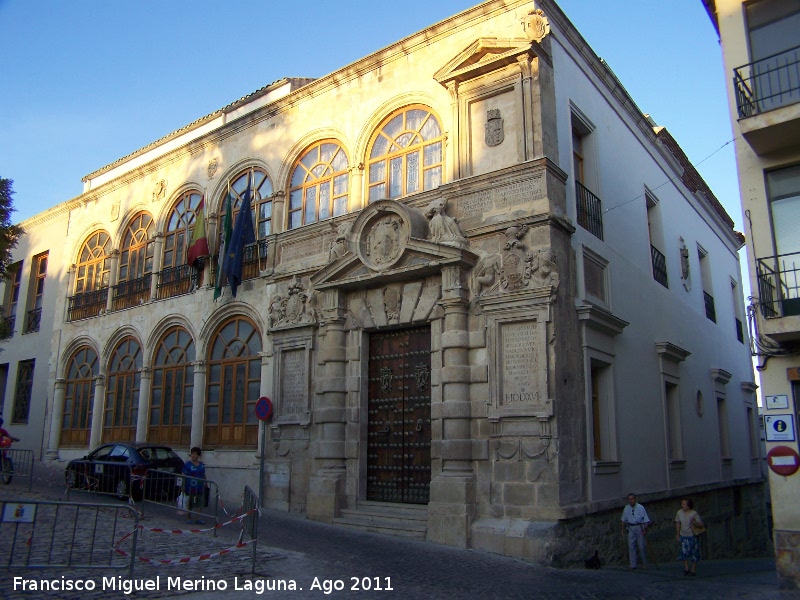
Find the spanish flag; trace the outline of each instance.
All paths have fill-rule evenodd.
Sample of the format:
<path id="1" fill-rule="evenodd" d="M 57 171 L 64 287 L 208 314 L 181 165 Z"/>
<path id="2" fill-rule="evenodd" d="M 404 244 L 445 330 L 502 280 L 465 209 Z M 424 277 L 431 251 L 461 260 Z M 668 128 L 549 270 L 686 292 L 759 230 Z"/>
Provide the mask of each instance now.
<path id="1" fill-rule="evenodd" d="M 197 260 L 202 257 L 210 256 L 204 216 L 204 197 L 202 197 L 195 212 L 195 216 L 192 234 L 187 253 L 187 265 L 194 265 Z"/>

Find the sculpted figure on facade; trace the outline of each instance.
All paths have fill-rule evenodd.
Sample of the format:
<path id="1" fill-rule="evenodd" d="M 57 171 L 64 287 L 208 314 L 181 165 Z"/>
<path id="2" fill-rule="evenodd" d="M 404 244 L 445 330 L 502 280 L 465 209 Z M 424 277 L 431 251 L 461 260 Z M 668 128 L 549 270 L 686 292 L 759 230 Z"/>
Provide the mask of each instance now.
<path id="1" fill-rule="evenodd" d="M 352 222 L 343 222 L 338 225 L 335 239 L 331 246 L 329 256 L 329 263 L 344 256 L 349 252 L 349 238 L 352 226 Z"/>
<path id="2" fill-rule="evenodd" d="M 294 276 L 288 287 L 287 294 L 273 296 L 269 308 L 270 328 L 312 323 L 316 321 L 319 314 L 316 297 L 309 303 L 309 298 L 316 295 L 316 292 L 307 290 L 297 276 Z"/>
<path id="3" fill-rule="evenodd" d="M 513 291 L 528 285 L 531 277 L 532 271 L 533 254 L 526 251 L 521 240 L 528 230 L 527 224 L 520 226 L 512 226 L 505 231 L 506 242 L 501 257 L 500 286 L 507 291 Z"/>
<path id="4" fill-rule="evenodd" d="M 490 254 L 480 259 L 473 271 L 472 288 L 477 296 L 481 296 L 489 293 L 495 285 L 497 278 L 497 274 L 500 268 L 500 256 L 497 254 Z"/>
<path id="5" fill-rule="evenodd" d="M 462 248 L 466 246 L 467 242 L 461 232 L 459 227 L 454 219 L 445 213 L 446 201 L 443 199 L 435 199 L 430 203 L 426 209 L 425 214 L 429 221 L 430 240 L 436 243 Z"/>
<path id="6" fill-rule="evenodd" d="M 556 264 L 556 256 L 548 249 L 540 249 L 534 257 L 532 264 L 532 277 L 535 285 L 550 285 L 557 289 L 559 282 L 559 275 Z"/>

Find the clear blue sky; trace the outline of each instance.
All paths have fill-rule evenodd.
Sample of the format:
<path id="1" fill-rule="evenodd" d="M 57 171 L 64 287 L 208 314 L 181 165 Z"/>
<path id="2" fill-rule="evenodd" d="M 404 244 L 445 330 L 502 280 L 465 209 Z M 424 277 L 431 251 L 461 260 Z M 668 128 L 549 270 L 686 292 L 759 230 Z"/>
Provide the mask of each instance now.
<path id="1" fill-rule="evenodd" d="M 0 176 L 14 180 L 16 222 L 82 193 L 82 177 L 231 102 L 285 76 L 320 77 L 478 3 L 473 0 L 405 0 L 393 3 L 372 0 L 290 3 L 273 0 L 0 0 Z M 701 0 L 561 0 L 560 5 L 598 55 L 607 61 L 642 111 L 670 130 L 693 163 L 701 162 L 732 138 L 719 44 Z M 742 231 L 733 143 L 698 165 L 699 170 Z"/>

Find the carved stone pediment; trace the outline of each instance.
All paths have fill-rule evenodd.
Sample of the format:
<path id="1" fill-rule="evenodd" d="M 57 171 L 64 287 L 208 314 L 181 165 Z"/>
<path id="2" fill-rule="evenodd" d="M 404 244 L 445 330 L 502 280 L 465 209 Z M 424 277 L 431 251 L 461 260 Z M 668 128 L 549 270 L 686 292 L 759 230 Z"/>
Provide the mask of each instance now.
<path id="1" fill-rule="evenodd" d="M 423 277 L 440 272 L 443 266 L 462 265 L 466 268 L 472 268 L 478 257 L 464 248 L 428 241 L 430 233 L 427 219 L 420 211 L 392 200 L 382 200 L 363 209 L 354 223 L 349 237 L 350 251 L 333 260 L 310 278 L 315 290 L 322 290 L 333 287 L 358 287 L 383 281 L 400 281 Z"/>
<path id="2" fill-rule="evenodd" d="M 527 54 L 535 57 L 541 56 L 551 63 L 550 57 L 538 43 L 524 38 L 479 38 L 452 59 L 435 73 L 434 77 L 440 84 L 445 85 L 452 81 L 461 82 L 470 80 L 509 65 L 517 64 L 519 56 Z"/>

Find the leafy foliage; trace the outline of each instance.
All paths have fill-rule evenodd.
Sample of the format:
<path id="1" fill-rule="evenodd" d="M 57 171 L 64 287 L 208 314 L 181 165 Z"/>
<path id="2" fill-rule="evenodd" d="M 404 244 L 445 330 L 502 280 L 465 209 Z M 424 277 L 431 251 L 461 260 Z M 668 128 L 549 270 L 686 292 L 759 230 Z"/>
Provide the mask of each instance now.
<path id="1" fill-rule="evenodd" d="M 11 261 L 11 252 L 16 246 L 20 236 L 24 233 L 24 229 L 17 225 L 12 224 L 11 215 L 14 211 L 12 196 L 14 192 L 12 188 L 13 180 L 7 179 L 0 177 L 0 278 L 8 279 L 11 274 L 7 269 Z"/>

